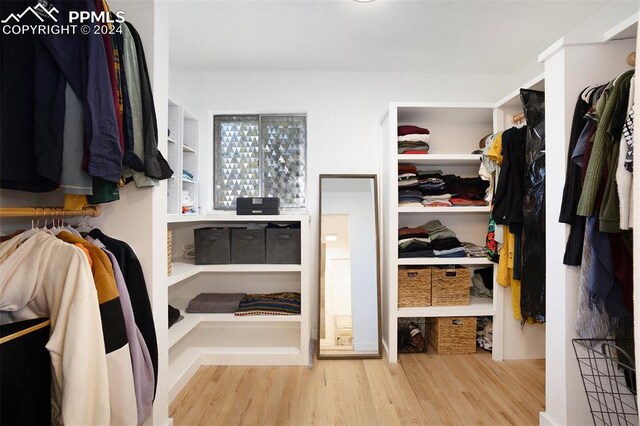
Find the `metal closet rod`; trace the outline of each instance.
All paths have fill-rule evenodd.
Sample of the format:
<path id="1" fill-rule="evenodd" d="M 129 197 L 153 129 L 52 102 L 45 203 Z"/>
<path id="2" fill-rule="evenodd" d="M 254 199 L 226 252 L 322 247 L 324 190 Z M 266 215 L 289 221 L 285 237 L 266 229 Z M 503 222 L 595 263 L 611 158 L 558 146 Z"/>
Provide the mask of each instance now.
<path id="1" fill-rule="evenodd" d="M 66 210 L 61 207 L 0 207 L 0 217 L 62 217 L 85 216 L 98 217 L 101 213 L 101 206 L 89 206 L 84 208 L 75 210 Z"/>

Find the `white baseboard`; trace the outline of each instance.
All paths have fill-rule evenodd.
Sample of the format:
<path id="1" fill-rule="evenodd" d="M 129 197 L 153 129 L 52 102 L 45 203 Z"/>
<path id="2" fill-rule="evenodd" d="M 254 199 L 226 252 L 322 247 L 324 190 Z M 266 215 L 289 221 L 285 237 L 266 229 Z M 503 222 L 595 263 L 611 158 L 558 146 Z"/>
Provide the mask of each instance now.
<path id="1" fill-rule="evenodd" d="M 549 417 L 546 412 L 540 412 L 539 415 L 539 422 L 540 426 L 556 426 L 555 423 L 553 423 Z"/>

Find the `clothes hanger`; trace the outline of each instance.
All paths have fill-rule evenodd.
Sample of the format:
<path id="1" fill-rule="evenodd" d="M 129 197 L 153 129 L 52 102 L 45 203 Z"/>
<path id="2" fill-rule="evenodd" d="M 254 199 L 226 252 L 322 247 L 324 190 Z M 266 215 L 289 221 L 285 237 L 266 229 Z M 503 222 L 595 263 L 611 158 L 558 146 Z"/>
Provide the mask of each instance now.
<path id="1" fill-rule="evenodd" d="M 83 233 L 87 233 L 91 232 L 94 228 L 93 227 L 90 223 L 90 219 L 87 219 L 87 215 L 83 215 L 81 222 L 76 227 L 76 231 L 81 234 Z"/>
<path id="2" fill-rule="evenodd" d="M 39 213 L 39 207 L 34 207 L 34 213 L 36 222 L 34 227 L 34 218 L 32 218 L 32 228 L 20 234 L 20 239 L 18 245 L 22 244 L 24 242 L 29 238 L 39 232 L 40 232 L 40 227 L 39 229 L 40 224 Z M 43 208 L 43 216 L 45 212 Z"/>

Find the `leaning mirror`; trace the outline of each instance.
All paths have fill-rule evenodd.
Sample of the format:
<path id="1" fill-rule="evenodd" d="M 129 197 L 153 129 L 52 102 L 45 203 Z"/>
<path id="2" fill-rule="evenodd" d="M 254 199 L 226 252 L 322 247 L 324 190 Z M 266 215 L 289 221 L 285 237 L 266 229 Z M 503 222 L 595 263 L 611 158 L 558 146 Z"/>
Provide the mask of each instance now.
<path id="1" fill-rule="evenodd" d="M 320 236 L 319 259 L 319 336 L 318 359 L 351 358 L 381 358 L 380 317 L 380 297 L 377 180 L 375 175 L 320 175 Z"/>

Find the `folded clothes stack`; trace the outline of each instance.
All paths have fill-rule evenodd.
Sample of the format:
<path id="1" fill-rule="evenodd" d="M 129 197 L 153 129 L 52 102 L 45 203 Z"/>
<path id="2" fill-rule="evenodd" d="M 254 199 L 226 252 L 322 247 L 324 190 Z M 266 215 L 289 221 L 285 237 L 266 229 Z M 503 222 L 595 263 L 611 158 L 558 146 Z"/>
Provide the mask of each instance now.
<path id="1" fill-rule="evenodd" d="M 398 185 L 399 189 L 399 207 L 420 207 L 479 206 L 486 206 L 485 195 L 489 183 L 479 178 L 466 178 L 453 175 L 442 175 L 441 170 L 418 170 L 415 166 L 407 165 L 399 165 Z M 418 199 L 421 194 L 422 200 Z"/>
<path id="2" fill-rule="evenodd" d="M 441 257 L 445 258 L 462 257 L 467 257 L 467 253 L 461 242 L 457 238 L 456 233 L 444 225 L 438 220 L 433 220 L 417 228 L 402 228 L 398 230 L 399 246 L 399 257 L 404 258 L 427 257 Z"/>
<path id="3" fill-rule="evenodd" d="M 468 257 L 486 257 L 487 255 L 486 247 L 480 246 L 477 245 L 469 242 L 462 242 L 463 246 L 466 252 Z"/>
<path id="4" fill-rule="evenodd" d="M 428 144 L 430 137 L 429 130 L 421 127 L 409 125 L 398 126 L 398 154 L 427 154 L 429 149 L 429 144 Z"/>

